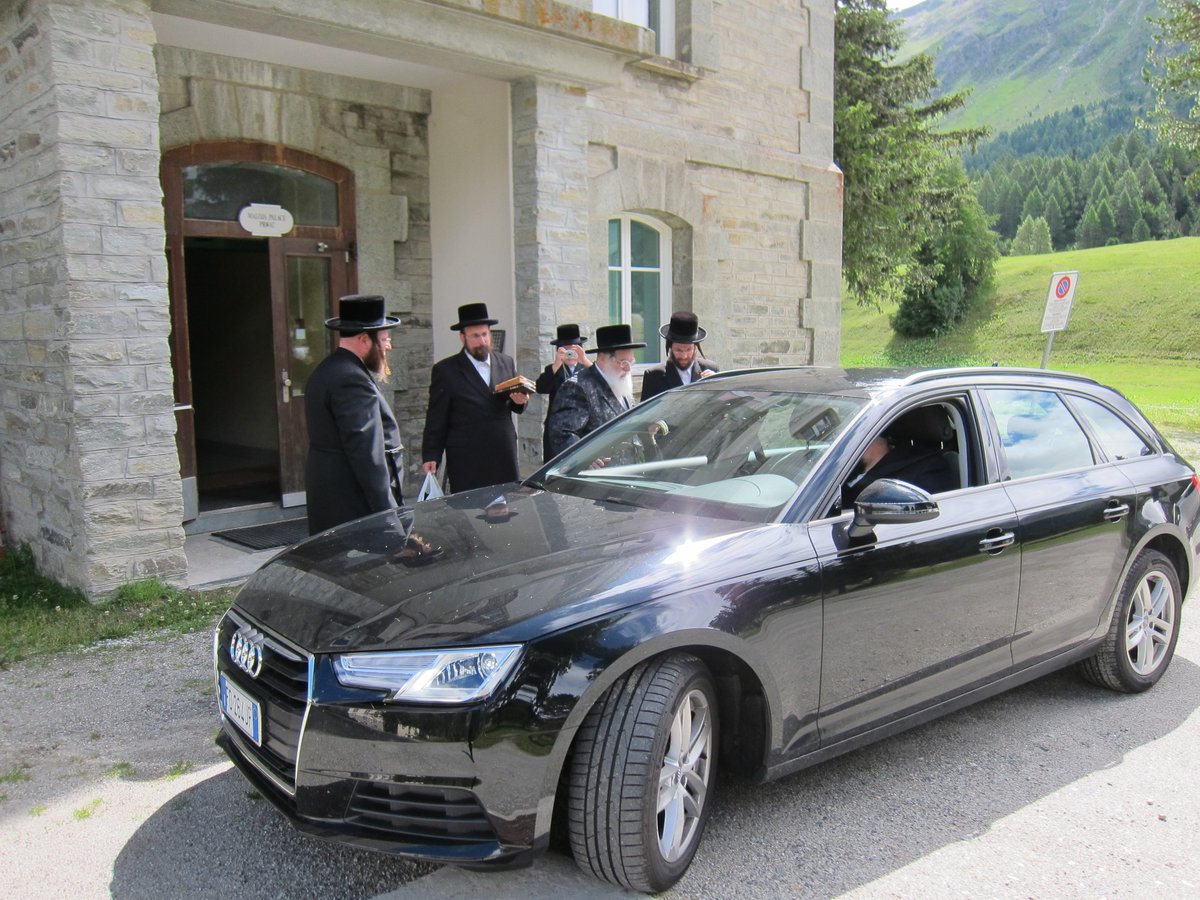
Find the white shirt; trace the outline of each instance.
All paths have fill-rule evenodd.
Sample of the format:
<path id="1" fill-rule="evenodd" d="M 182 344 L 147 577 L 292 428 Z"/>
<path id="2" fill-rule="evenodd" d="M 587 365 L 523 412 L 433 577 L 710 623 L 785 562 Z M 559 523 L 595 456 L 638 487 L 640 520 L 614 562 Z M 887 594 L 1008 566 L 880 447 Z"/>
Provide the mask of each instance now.
<path id="1" fill-rule="evenodd" d="M 468 352 L 464 350 L 464 353 L 472 364 L 486 385 L 490 386 L 490 353 L 487 361 L 481 362 Z"/>

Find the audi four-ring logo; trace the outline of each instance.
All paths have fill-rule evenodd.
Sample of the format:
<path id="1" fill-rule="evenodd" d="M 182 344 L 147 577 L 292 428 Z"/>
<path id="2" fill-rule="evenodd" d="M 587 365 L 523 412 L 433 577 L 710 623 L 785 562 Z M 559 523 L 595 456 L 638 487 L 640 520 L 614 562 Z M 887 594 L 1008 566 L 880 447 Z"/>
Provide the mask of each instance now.
<path id="1" fill-rule="evenodd" d="M 247 627 L 241 627 L 233 636 L 230 641 L 229 652 L 232 661 L 242 670 L 253 678 L 257 678 L 262 670 L 264 635 L 253 628 Z"/>

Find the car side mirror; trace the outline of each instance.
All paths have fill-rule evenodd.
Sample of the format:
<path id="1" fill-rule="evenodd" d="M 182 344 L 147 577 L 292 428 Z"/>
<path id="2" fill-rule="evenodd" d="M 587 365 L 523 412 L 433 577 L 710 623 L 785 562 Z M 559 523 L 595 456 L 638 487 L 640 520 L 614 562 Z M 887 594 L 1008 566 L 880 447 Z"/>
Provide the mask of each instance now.
<path id="1" fill-rule="evenodd" d="M 937 503 L 929 493 L 909 483 L 895 479 L 880 479 L 867 486 L 857 498 L 854 507 L 855 512 L 853 520 L 847 527 L 847 536 L 853 539 L 865 537 L 872 534 L 875 526 L 883 524 L 905 524 L 931 520 L 939 515 L 940 511 Z"/>

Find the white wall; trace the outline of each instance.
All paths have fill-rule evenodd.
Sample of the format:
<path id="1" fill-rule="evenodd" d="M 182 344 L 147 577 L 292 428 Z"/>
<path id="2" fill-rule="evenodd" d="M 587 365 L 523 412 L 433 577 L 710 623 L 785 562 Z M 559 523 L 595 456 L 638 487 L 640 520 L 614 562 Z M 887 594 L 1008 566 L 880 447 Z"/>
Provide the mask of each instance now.
<path id="1" fill-rule="evenodd" d="M 442 358 L 460 350 L 457 334 L 449 329 L 457 320 L 457 307 L 468 302 L 486 302 L 490 314 L 506 332 L 505 353 L 514 356 L 516 336 L 509 84 L 479 78 L 433 90 L 429 132 L 430 162 L 430 230 L 432 250 L 433 334 L 434 359 Z"/>

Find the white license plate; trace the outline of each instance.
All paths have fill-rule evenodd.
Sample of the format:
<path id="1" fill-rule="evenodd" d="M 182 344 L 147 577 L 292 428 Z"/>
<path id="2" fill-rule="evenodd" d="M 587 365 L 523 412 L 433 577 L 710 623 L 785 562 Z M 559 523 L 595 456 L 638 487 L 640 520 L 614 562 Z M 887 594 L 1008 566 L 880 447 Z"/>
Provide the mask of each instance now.
<path id="1" fill-rule="evenodd" d="M 220 686 L 220 707 L 226 718 L 231 721 L 257 745 L 261 745 L 261 707 L 259 703 L 248 696 L 221 673 L 219 682 Z"/>

